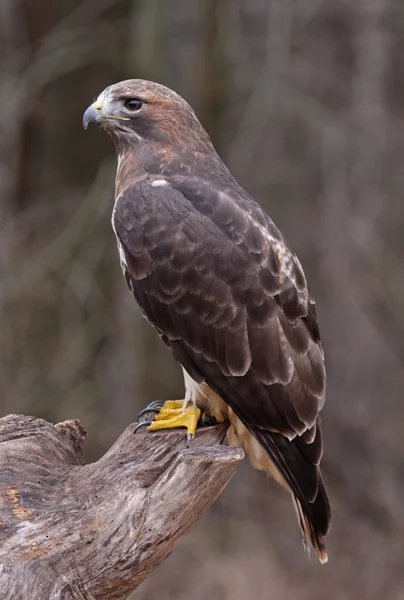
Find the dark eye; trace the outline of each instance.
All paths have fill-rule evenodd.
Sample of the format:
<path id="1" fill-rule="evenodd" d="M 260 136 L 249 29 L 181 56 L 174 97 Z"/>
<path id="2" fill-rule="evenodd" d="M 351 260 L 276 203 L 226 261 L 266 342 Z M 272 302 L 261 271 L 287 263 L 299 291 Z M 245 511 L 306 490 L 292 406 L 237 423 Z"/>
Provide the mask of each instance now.
<path id="1" fill-rule="evenodd" d="M 142 107 L 142 103 L 139 99 L 133 98 L 128 99 L 124 100 L 124 107 L 128 110 L 133 112 L 134 111 L 138 111 Z"/>

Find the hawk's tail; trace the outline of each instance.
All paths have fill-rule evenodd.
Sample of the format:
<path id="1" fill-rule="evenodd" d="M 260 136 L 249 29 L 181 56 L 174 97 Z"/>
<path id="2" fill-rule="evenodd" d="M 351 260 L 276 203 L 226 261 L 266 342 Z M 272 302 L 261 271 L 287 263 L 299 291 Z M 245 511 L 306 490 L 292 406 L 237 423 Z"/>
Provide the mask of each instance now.
<path id="1" fill-rule="evenodd" d="M 310 542 L 318 556 L 319 560 L 323 564 L 329 561 L 324 542 L 324 536 L 329 529 L 324 529 L 324 511 L 328 516 L 330 511 L 328 499 L 320 475 L 319 488 L 315 502 L 309 506 L 306 502 L 304 508 L 300 501 L 294 493 L 291 494 L 301 532 L 303 544 L 307 552 L 310 552 Z M 320 513 L 320 519 L 317 518 Z"/>
<path id="2" fill-rule="evenodd" d="M 324 542 L 324 538 L 330 529 L 330 507 L 318 465 L 321 454 L 321 431 L 320 426 L 318 422 L 316 438 L 311 444 L 304 444 L 297 438 L 291 441 L 287 440 L 284 436 L 254 427 L 248 427 L 257 440 L 266 450 L 271 461 L 279 473 L 286 487 L 291 491 L 305 548 L 309 550 L 310 542 L 322 563 L 328 562 Z M 319 443 L 316 448 L 316 439 Z M 272 472 L 268 473 L 273 476 Z"/>

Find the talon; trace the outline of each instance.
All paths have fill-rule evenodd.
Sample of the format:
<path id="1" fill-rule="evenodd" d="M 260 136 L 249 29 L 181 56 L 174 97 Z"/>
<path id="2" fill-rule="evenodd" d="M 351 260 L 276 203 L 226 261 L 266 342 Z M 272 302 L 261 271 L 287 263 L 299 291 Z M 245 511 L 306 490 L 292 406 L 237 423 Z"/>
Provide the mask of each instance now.
<path id="1" fill-rule="evenodd" d="M 138 421 L 140 417 L 150 412 L 152 413 L 156 413 L 156 414 L 160 413 L 161 409 L 161 407 L 153 407 L 149 406 L 144 409 L 140 411 L 140 412 L 138 415 Z"/>
<path id="2" fill-rule="evenodd" d="M 157 401 L 153 401 L 145 408 L 159 408 L 161 409 L 165 403 L 165 401 L 161 400 L 155 400 Z"/>
<path id="3" fill-rule="evenodd" d="M 160 400 L 158 400 L 152 402 L 139 413 L 138 416 L 137 420 L 139 421 L 140 417 L 150 412 L 158 414 L 163 406 L 164 402 Z"/>
<path id="4" fill-rule="evenodd" d="M 186 446 L 188 450 L 190 446 L 190 443 L 194 437 L 194 434 L 193 434 L 189 432 L 188 434 L 187 432 L 187 441 Z"/>
<path id="5" fill-rule="evenodd" d="M 153 423 L 150 421 L 143 421 L 139 423 L 138 423 L 135 428 L 134 430 L 134 434 L 142 427 L 148 427 Z"/>
<path id="6" fill-rule="evenodd" d="M 186 427 L 187 431 L 187 445 L 189 445 L 190 440 L 193 439 L 201 412 L 199 408 L 193 404 L 188 404 L 184 407 L 185 400 L 175 400 L 173 401 L 166 401 L 159 412 L 156 416 L 154 421 L 148 426 L 147 430 L 151 432 L 166 429 L 171 429 L 179 427 Z"/>

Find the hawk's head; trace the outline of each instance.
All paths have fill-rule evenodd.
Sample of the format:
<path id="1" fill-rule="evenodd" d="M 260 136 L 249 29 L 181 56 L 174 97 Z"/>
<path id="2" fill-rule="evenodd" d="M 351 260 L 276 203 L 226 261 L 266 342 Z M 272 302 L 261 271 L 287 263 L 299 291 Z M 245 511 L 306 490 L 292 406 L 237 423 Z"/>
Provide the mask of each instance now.
<path id="1" fill-rule="evenodd" d="M 181 140 L 190 141 L 190 137 L 199 144 L 210 144 L 209 138 L 189 104 L 175 92 L 164 86 L 156 83 L 143 80 L 126 80 L 108 87 L 99 95 L 97 99 L 85 112 L 83 118 L 83 125 L 86 130 L 90 122 L 97 122 L 109 133 L 118 146 L 146 141 L 154 141 L 172 144 Z"/>

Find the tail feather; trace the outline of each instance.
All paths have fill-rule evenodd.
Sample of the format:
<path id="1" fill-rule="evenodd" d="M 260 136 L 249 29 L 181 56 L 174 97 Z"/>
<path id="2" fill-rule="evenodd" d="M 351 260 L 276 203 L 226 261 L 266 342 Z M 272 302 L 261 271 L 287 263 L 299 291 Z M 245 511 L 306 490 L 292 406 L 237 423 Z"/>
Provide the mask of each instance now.
<path id="1" fill-rule="evenodd" d="M 310 542 L 318 556 L 320 562 L 323 564 L 328 561 L 328 557 L 325 546 L 324 537 L 328 531 L 329 527 L 330 509 L 328 499 L 321 481 L 320 482 L 321 488 L 315 501 L 311 506 L 304 508 L 299 499 L 292 493 L 292 498 L 299 524 L 304 547 L 309 554 L 310 552 Z M 326 527 L 324 527 L 324 515 L 321 515 L 325 511 L 325 517 Z"/>
<path id="2" fill-rule="evenodd" d="M 323 484 L 319 467 L 310 460 L 302 451 L 301 443 L 297 444 L 295 440 L 290 441 L 281 435 L 254 427 L 248 426 L 250 431 L 267 452 L 270 459 L 284 479 L 287 486 L 291 492 L 305 548 L 309 549 L 311 544 L 316 552 L 321 563 L 327 562 L 327 555 L 324 542 L 324 537 L 329 532 L 331 515 L 329 501 Z M 317 435 L 321 435 L 320 430 L 320 425 L 318 422 Z"/>

